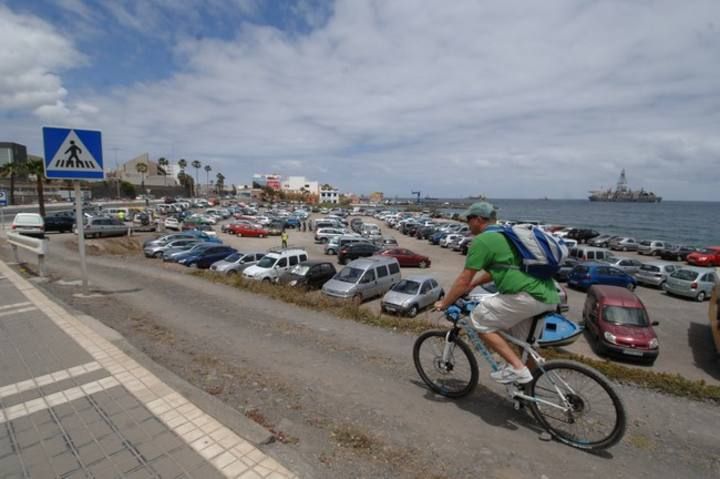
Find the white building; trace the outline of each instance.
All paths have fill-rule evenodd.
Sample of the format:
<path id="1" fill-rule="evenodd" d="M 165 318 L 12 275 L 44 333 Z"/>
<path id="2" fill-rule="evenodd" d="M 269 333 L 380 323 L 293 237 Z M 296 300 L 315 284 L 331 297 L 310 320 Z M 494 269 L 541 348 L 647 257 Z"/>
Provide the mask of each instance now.
<path id="1" fill-rule="evenodd" d="M 318 181 L 309 181 L 303 176 L 288 176 L 283 179 L 281 185 L 281 189 L 285 191 L 297 193 L 304 191 L 314 195 L 318 195 L 320 190 Z"/>
<path id="2" fill-rule="evenodd" d="M 319 195 L 319 203 L 331 203 L 335 204 L 339 203 L 339 189 L 334 188 L 321 187 Z"/>

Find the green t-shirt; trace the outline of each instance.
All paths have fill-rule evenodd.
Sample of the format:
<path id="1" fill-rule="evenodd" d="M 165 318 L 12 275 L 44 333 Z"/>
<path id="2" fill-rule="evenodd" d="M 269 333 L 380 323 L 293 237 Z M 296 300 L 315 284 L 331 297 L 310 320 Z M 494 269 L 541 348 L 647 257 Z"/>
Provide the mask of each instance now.
<path id="1" fill-rule="evenodd" d="M 517 266 L 521 266 L 521 258 L 501 232 L 486 232 L 479 235 L 474 239 L 469 247 L 465 267 L 474 270 L 484 270 L 490 273 L 498 290 L 502 294 L 514 294 L 522 292 L 526 292 L 541 302 L 548 304 L 558 304 L 560 299 L 552 279 L 539 279 L 517 269 L 493 267 L 494 264 L 507 264 Z"/>

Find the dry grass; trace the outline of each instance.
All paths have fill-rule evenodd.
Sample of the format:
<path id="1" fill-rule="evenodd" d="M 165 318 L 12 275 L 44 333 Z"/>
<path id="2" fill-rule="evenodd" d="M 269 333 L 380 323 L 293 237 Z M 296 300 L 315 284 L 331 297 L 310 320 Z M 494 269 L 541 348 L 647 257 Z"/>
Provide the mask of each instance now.
<path id="1" fill-rule="evenodd" d="M 86 254 L 93 256 L 112 255 L 116 256 L 135 255 L 143 252 L 143 242 L 144 238 L 136 236 L 129 237 L 125 236 L 119 237 L 97 239 L 85 239 Z M 73 249 L 77 249 L 78 245 L 77 237 L 66 241 L 66 246 Z"/>

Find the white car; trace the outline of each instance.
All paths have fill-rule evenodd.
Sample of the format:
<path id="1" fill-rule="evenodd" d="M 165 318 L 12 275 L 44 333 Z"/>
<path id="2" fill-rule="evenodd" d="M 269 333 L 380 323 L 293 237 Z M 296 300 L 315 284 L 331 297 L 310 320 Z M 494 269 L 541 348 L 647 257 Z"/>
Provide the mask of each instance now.
<path id="1" fill-rule="evenodd" d="M 178 219 L 174 217 L 169 217 L 164 220 L 164 225 L 166 229 L 174 230 L 179 231 L 180 229 L 180 223 Z"/>
<path id="2" fill-rule="evenodd" d="M 449 234 L 447 235 L 439 241 L 439 245 L 444 248 L 447 248 L 451 243 L 457 239 L 465 235 L 455 233 L 453 234 Z"/>
<path id="3" fill-rule="evenodd" d="M 247 279 L 252 279 L 257 281 L 276 282 L 282 274 L 298 264 L 308 260 L 308 255 L 306 251 L 302 249 L 277 249 L 272 250 L 256 263 L 243 271 L 243 277 Z"/>
<path id="4" fill-rule="evenodd" d="M 11 228 L 12 232 L 19 233 L 28 236 L 40 237 L 40 238 L 44 237 L 45 227 L 44 220 L 41 215 L 34 213 L 17 213 L 12 223 Z"/>

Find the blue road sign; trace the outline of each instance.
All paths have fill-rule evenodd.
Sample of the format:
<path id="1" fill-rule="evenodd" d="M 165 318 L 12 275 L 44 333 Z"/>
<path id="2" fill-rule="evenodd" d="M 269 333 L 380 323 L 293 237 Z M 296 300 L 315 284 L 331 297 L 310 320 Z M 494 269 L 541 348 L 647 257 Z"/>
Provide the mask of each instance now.
<path id="1" fill-rule="evenodd" d="M 91 181 L 104 179 L 101 132 L 97 131 L 44 127 L 43 131 L 45 172 L 47 178 L 56 179 L 79 180 Z"/>
<path id="2" fill-rule="evenodd" d="M 7 202 L 8 202 L 6 193 L 4 190 L 0 190 L 0 207 L 5 206 L 7 206 Z"/>

